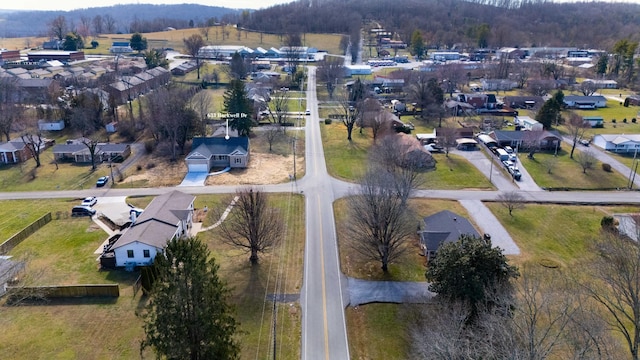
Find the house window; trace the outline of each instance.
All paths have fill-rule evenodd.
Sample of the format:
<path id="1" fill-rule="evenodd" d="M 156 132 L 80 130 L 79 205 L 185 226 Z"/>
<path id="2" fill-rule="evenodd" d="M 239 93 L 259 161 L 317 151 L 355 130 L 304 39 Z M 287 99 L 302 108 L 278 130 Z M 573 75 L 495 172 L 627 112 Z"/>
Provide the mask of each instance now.
<path id="1" fill-rule="evenodd" d="M 129 258 L 133 258 L 134 256 L 134 251 L 132 250 L 127 250 L 127 257 Z"/>
<path id="2" fill-rule="evenodd" d="M 242 163 L 242 159 L 240 158 L 235 158 L 235 163 L 238 164 Z"/>
<path id="3" fill-rule="evenodd" d="M 143 256 L 146 258 L 150 258 L 150 251 L 148 249 L 144 249 L 146 250 L 143 250 Z"/>

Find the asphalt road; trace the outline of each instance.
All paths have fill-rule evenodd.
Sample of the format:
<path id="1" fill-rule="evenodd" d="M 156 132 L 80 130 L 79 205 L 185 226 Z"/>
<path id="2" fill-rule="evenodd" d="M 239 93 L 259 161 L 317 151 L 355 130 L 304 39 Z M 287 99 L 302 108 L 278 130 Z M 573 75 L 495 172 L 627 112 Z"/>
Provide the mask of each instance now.
<path id="1" fill-rule="evenodd" d="M 327 172 L 320 132 L 317 101 L 315 90 L 315 67 L 309 67 L 309 77 L 307 95 L 307 106 L 311 111 L 305 130 L 306 147 L 305 151 L 306 171 L 304 178 L 296 182 L 261 186 L 265 192 L 303 192 L 306 199 L 306 241 L 303 286 L 301 293 L 302 319 L 302 359 L 350 359 L 344 314 L 344 307 L 348 303 L 347 280 L 340 271 L 333 207 L 334 200 L 352 194 L 357 185 L 331 178 Z M 600 192 L 596 191 L 576 192 L 527 191 L 518 190 L 527 201 L 541 203 L 594 204 L 640 204 L 640 191 L 616 191 Z M 105 187 L 85 190 L 25 192 L 0 192 L 0 200 L 16 199 L 67 198 L 82 198 L 88 196 L 104 197 L 142 195 L 158 195 L 173 191 L 173 187 L 160 188 L 118 189 Z M 492 201 L 504 190 L 514 190 L 513 184 L 503 182 L 491 176 L 499 191 L 419 190 L 414 193 L 416 197 L 440 199 L 463 200 L 470 205 L 478 201 Z M 182 186 L 180 191 L 192 194 L 232 193 L 236 191 L 236 186 Z M 607 156 L 606 160 L 619 172 L 628 174 L 630 170 L 600 151 L 597 156 Z M 484 170 L 490 164 L 486 158 L 477 158 Z M 640 176 L 635 180 L 640 183 Z"/>

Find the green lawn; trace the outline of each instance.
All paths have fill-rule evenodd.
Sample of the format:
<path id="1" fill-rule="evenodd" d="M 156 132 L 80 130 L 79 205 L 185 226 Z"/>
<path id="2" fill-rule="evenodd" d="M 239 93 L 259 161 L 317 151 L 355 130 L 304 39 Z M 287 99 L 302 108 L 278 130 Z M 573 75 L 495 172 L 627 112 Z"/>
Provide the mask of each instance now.
<path id="1" fill-rule="evenodd" d="M 409 347 L 410 343 L 406 334 L 406 307 L 395 304 L 369 304 L 356 307 L 358 308 L 348 307 L 345 311 L 351 359 L 379 359 L 398 360 L 411 358 Z"/>
<path id="2" fill-rule="evenodd" d="M 321 122 L 321 130 L 328 171 L 333 176 L 348 181 L 355 181 L 366 171 L 367 153 L 373 142 L 369 129 L 365 129 L 361 134 L 357 128 L 352 132 L 352 142 L 347 141 L 346 127 L 340 122 L 334 122 L 328 125 Z M 450 154 L 448 158 L 441 154 L 434 154 L 437 164 L 435 170 L 428 171 L 421 174 L 422 188 L 435 189 L 489 189 L 493 187 L 486 178 L 476 168 L 463 158 Z"/>
<path id="3" fill-rule="evenodd" d="M 30 274 L 40 274 L 37 284 L 119 283 L 121 296 L 116 299 L 76 299 L 46 303 L 35 306 L 0 306 L 0 350 L 7 359 L 126 359 L 139 357 L 139 343 L 143 336 L 142 323 L 135 314 L 145 303 L 145 298 L 133 297 L 132 285 L 138 273 L 121 271 L 99 271 L 95 252 L 107 235 L 87 218 L 71 218 L 66 216 L 77 199 L 59 200 L 25 200 L 0 202 L 0 237 L 5 239 L 48 211 L 53 212 L 53 220 L 20 244 L 9 254 L 18 257 L 25 255 L 29 259 L 28 270 Z M 237 317 L 241 323 L 239 337 L 242 348 L 241 359 L 264 358 L 270 356 L 269 347 L 272 341 L 269 331 L 272 327 L 272 303 L 264 299 L 278 287 L 280 293 L 298 294 L 302 283 L 304 242 L 304 201 L 301 195 L 273 194 L 273 204 L 285 217 L 287 225 L 281 246 L 261 258 L 261 264 L 255 267 L 249 266 L 248 255 L 219 242 L 214 231 L 200 233 L 201 238 L 208 243 L 220 267 L 220 277 L 232 286 L 232 301 L 236 307 Z M 300 307 L 295 301 L 277 303 L 278 315 L 277 321 L 278 359 L 300 359 Z M 224 195 L 198 195 L 195 207 L 225 206 Z M 150 197 L 129 198 L 130 203 L 143 207 L 150 201 Z M 206 219 L 205 225 L 213 223 L 213 219 Z"/>
<path id="4" fill-rule="evenodd" d="M 530 159 L 523 153 L 518 157 L 521 164 L 530 174 L 538 185 L 545 188 L 591 189 L 606 189 L 625 188 L 627 185 L 627 179 L 619 173 L 613 171 L 608 173 L 602 169 L 602 163 L 596 162 L 592 169 L 587 170 L 585 175 L 582 168 L 576 160 L 570 159 L 569 154 L 570 149 L 568 146 L 564 149 L 559 151 L 557 158 L 551 153 L 535 153 L 534 159 Z M 545 165 L 550 161 L 555 161 L 551 174 L 548 173 L 548 165 Z M 577 147 L 573 157 L 577 157 L 578 151 L 582 149 Z"/>

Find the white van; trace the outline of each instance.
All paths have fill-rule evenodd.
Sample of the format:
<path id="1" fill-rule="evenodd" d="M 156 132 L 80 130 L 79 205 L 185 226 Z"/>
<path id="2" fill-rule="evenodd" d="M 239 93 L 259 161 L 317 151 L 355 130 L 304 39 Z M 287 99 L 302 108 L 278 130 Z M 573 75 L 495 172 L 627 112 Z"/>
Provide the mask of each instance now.
<path id="1" fill-rule="evenodd" d="M 509 159 L 509 153 L 505 150 L 500 148 L 496 150 L 496 155 L 499 157 L 500 161 L 510 160 Z"/>

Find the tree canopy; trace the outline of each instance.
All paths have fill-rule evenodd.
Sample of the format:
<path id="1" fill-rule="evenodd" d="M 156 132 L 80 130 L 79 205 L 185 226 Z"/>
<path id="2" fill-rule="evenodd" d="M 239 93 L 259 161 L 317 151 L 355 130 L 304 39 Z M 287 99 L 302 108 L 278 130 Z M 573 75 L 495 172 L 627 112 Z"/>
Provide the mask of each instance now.
<path id="1" fill-rule="evenodd" d="M 130 45 L 132 49 L 139 52 L 147 49 L 147 39 L 141 35 L 142 34 L 135 32 L 131 37 L 130 41 Z"/>
<path id="2" fill-rule="evenodd" d="M 510 280 L 519 277 L 517 268 L 508 264 L 507 259 L 501 248 L 494 248 L 489 240 L 466 235 L 462 235 L 458 241 L 443 244 L 439 248 L 435 259 L 431 260 L 426 275 L 427 280 L 431 282 L 429 289 L 445 299 L 465 302 L 471 306 L 470 320 L 475 316 L 475 310 L 480 305 L 490 306 L 504 296 L 512 293 Z"/>
<path id="3" fill-rule="evenodd" d="M 155 351 L 159 358 L 203 360 L 208 359 L 238 359 L 239 347 L 234 337 L 237 324 L 232 314 L 232 309 L 228 303 L 228 289 L 218 276 L 218 266 L 205 244 L 196 238 L 181 238 L 171 240 L 165 249 L 164 256 L 160 255 L 156 256 L 154 265 L 157 272 L 157 277 L 151 291 L 149 300 L 142 315 L 146 337 L 142 342 L 142 349 L 150 347 Z"/>
<path id="4" fill-rule="evenodd" d="M 243 80 L 233 79 L 230 82 L 228 87 L 223 96 L 224 100 L 224 108 L 228 116 L 229 124 L 232 129 L 237 130 L 240 136 L 248 136 L 250 133 L 253 126 L 253 121 L 252 116 L 253 108 L 251 100 L 247 96 L 245 86 Z"/>

